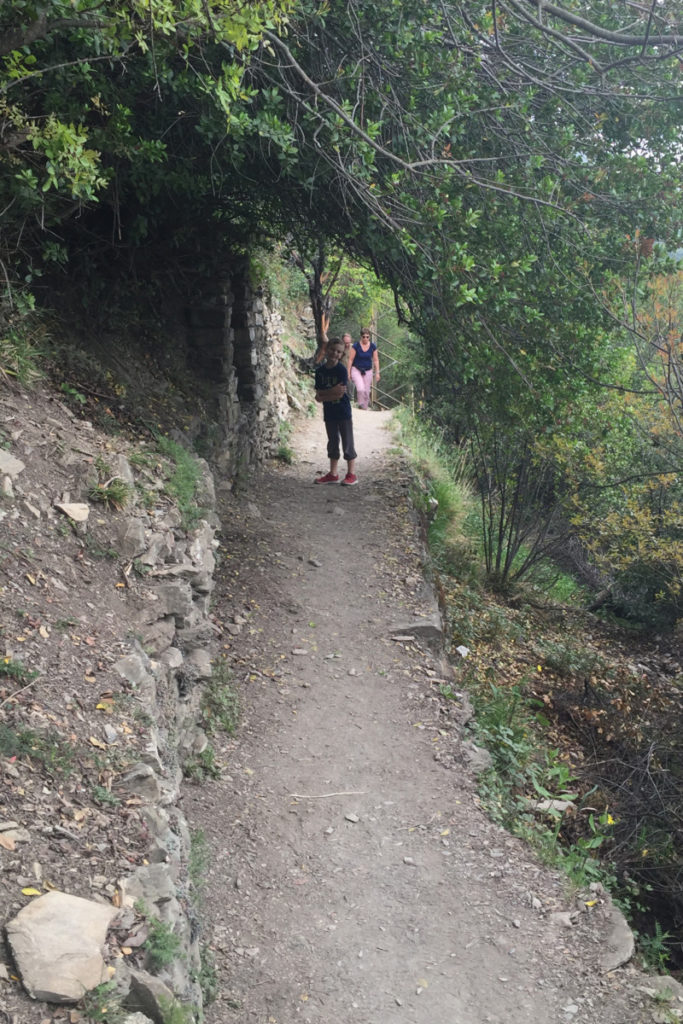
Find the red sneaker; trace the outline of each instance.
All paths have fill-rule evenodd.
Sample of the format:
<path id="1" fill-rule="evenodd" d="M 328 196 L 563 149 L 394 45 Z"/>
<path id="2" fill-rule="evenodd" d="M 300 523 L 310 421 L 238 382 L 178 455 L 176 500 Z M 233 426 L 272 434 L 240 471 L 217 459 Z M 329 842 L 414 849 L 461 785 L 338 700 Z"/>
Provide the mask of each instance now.
<path id="1" fill-rule="evenodd" d="M 358 481 L 356 475 L 351 473 L 347 473 L 345 477 L 342 481 L 342 485 L 351 486 L 356 485 Z"/>
<path id="2" fill-rule="evenodd" d="M 338 475 L 333 474 L 329 472 L 323 476 L 315 479 L 314 484 L 322 484 L 337 483 L 339 479 Z M 354 480 L 355 483 L 355 477 Z"/>

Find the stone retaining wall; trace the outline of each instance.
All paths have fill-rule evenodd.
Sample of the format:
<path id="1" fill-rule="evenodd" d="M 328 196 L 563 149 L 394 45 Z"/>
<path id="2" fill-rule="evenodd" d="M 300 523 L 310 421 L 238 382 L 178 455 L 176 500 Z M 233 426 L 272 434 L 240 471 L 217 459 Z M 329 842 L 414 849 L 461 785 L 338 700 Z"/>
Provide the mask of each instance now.
<path id="1" fill-rule="evenodd" d="M 282 341 L 283 321 L 279 311 L 270 304 L 261 288 L 252 286 L 245 272 L 236 272 L 220 287 L 210 301 L 194 303 L 187 311 L 187 359 L 192 372 L 208 386 L 208 410 L 212 434 L 206 438 L 210 457 L 224 480 L 246 471 L 277 446 L 281 423 L 288 415 L 288 402 L 285 388 L 286 370 Z"/>

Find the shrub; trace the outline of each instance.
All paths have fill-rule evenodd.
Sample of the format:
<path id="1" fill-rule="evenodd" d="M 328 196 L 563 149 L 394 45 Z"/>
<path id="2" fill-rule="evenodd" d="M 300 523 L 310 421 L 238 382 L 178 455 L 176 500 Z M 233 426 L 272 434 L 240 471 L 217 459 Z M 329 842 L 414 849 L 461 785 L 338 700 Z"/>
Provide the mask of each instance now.
<path id="1" fill-rule="evenodd" d="M 152 971 L 157 972 L 169 965 L 176 959 L 181 947 L 180 939 L 173 931 L 170 925 L 156 918 L 148 918 L 149 934 L 144 946 L 148 965 Z"/>
<path id="2" fill-rule="evenodd" d="M 226 662 L 222 660 L 214 665 L 211 678 L 205 687 L 202 696 L 201 708 L 203 725 L 207 733 L 214 734 L 220 730 L 230 735 L 235 734 L 239 719 L 239 698 L 233 685 L 230 670 Z"/>

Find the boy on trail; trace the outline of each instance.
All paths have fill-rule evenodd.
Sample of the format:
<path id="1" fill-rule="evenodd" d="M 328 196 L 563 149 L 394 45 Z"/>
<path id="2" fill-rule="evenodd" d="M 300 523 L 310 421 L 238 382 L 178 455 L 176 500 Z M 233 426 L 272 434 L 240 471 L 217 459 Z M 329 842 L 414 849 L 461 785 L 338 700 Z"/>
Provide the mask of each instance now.
<path id="1" fill-rule="evenodd" d="M 338 465 L 340 457 L 340 439 L 344 458 L 347 463 L 347 473 L 341 484 L 348 486 L 357 484 L 357 478 L 354 473 L 356 454 L 354 444 L 351 406 L 347 390 L 348 374 L 342 362 L 345 349 L 343 341 L 338 338 L 332 338 L 327 342 L 325 363 L 315 369 L 315 400 L 323 404 L 324 420 L 328 440 L 327 453 L 330 460 L 330 469 L 328 473 L 315 479 L 316 484 L 338 483 L 339 479 L 338 472 Z"/>

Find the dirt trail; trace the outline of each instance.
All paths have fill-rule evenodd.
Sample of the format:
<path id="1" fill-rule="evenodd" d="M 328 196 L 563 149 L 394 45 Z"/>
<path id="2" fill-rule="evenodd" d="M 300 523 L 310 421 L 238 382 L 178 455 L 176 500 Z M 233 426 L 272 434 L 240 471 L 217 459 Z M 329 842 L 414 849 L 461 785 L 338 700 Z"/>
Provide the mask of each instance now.
<path id="1" fill-rule="evenodd" d="M 216 956 L 220 998 L 207 1009 L 207 1024 L 408 1024 L 549 1024 L 553 1022 L 627 1024 L 654 1019 L 628 968 L 605 975 L 596 966 L 605 944 L 605 916 L 600 905 L 576 915 L 576 923 L 552 915 L 577 909 L 562 880 L 536 863 L 530 851 L 482 816 L 469 770 L 464 767 L 458 728 L 442 711 L 437 688 L 449 669 L 424 644 L 405 640 L 410 622 L 433 615 L 435 603 L 421 576 L 421 544 L 408 499 L 408 481 L 386 426 L 388 414 L 354 412 L 359 462 L 359 487 L 312 486 L 315 473 L 326 469 L 322 422 L 308 421 L 295 439 L 296 465 L 270 469 L 251 483 L 247 499 L 229 498 L 223 507 L 222 564 L 216 606 L 218 619 L 248 618 L 239 635 L 222 637 L 244 708 L 239 734 L 216 748 L 225 773 L 219 781 L 185 788 L 184 809 L 192 827 L 204 831 L 211 853 L 204 918 L 205 935 Z"/>

